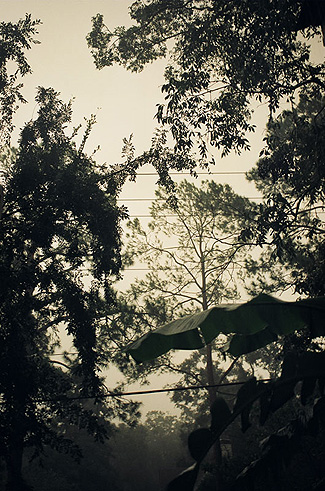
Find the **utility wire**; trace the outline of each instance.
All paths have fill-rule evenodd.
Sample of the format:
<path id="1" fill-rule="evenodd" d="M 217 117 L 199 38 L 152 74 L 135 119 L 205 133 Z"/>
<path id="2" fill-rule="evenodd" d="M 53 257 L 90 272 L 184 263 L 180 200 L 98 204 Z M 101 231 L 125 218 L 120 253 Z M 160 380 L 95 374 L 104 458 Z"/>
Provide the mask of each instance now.
<path id="1" fill-rule="evenodd" d="M 136 202 L 142 202 L 147 201 L 145 202 L 157 201 L 161 201 L 165 202 L 168 200 L 166 199 L 165 199 L 153 197 L 151 198 L 118 198 L 117 201 L 127 202 L 131 201 Z M 263 199 L 263 197 L 247 197 L 247 199 L 252 200 L 254 200 Z"/>
<path id="2" fill-rule="evenodd" d="M 212 388 L 225 387 L 243 385 L 248 381 L 242 381 L 240 382 L 233 382 L 217 384 L 203 385 L 186 386 L 182 387 L 178 386 L 169 388 L 159 389 L 146 390 L 130 391 L 122 392 L 124 391 L 110 391 L 106 394 L 98 394 L 87 396 L 70 396 L 72 397 L 60 396 L 54 398 L 43 400 L 45 399 L 37 399 L 37 402 L 56 402 L 54 401 L 66 402 L 76 400 L 87 400 L 101 398 L 119 397 L 141 395 L 147 395 L 160 393 L 175 392 L 193 390 L 207 389 Z M 269 382 L 274 379 L 269 378 L 256 380 L 259 382 Z M 5 401 L 1 401 L 0 405 L 5 405 Z"/>
<path id="3" fill-rule="evenodd" d="M 243 385 L 248 381 L 244 381 L 240 382 L 233 382 L 217 384 L 205 385 L 189 386 L 181 387 L 179 386 L 171 388 L 160 389 L 144 390 L 140 391 L 118 392 L 111 392 L 107 394 L 103 397 L 125 396 L 136 395 L 143 395 L 159 393 L 173 392 L 191 390 L 207 389 L 212 388 L 225 387 L 232 386 Z M 266 379 L 262 379 L 256 380 L 259 382 L 267 382 L 272 381 L 271 377 Z"/>
<path id="4" fill-rule="evenodd" d="M 128 215 L 128 218 L 153 218 L 151 214 L 136 214 L 134 215 Z M 164 214 L 163 217 L 170 218 L 177 217 L 180 215 L 176 214 Z M 317 214 L 320 215 L 324 215 L 325 213 L 325 211 L 318 211 Z M 190 214 L 187 218 L 191 218 Z M 308 213 L 307 211 L 306 214 Z"/>
<path id="5" fill-rule="evenodd" d="M 125 268 L 121 270 L 121 274 L 122 273 L 126 271 L 152 271 L 152 268 Z M 172 267 L 168 267 L 168 271 L 172 270 L 177 271 L 178 271 L 182 268 Z M 232 270 L 239 270 L 245 267 L 243 266 L 239 266 L 241 267 L 234 267 L 230 269 Z M 157 272 L 161 272 L 159 273 L 166 272 L 163 270 L 157 270 Z M 218 268 L 221 269 L 221 268 L 222 267 Z"/>
<path id="6" fill-rule="evenodd" d="M 198 176 L 203 175 L 246 175 L 248 171 L 216 171 L 214 172 L 197 172 L 194 174 Z M 158 173 L 152 172 L 145 172 L 143 173 L 137 173 L 136 176 L 152 176 L 159 177 Z M 193 177 L 194 175 L 188 172 L 187 173 L 183 172 L 182 173 L 178 172 L 169 172 L 169 175 L 179 176 L 181 177 L 185 175 L 189 175 L 189 176 Z"/>

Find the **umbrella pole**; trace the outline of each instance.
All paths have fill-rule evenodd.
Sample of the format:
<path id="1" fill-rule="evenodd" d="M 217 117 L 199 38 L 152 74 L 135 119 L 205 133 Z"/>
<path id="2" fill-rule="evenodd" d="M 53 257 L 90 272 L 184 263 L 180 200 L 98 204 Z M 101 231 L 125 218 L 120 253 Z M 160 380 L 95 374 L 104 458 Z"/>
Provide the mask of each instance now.
<path id="1" fill-rule="evenodd" d="M 210 408 L 216 399 L 216 388 L 214 387 L 215 383 L 212 355 L 212 348 L 210 343 L 206 347 L 206 367 L 207 371 L 208 385 L 210 386 L 208 390 L 209 394 L 209 400 Z M 221 471 L 222 455 L 220 442 L 220 438 L 218 438 L 215 443 L 213 449 L 214 447 L 214 457 L 216 469 L 216 491 L 218 491 L 221 487 Z"/>

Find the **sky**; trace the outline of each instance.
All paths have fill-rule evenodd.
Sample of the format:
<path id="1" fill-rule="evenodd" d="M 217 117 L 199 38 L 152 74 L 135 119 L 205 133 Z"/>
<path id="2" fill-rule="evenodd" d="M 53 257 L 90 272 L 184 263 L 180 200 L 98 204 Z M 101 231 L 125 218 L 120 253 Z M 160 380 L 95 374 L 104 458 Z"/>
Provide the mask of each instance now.
<path id="1" fill-rule="evenodd" d="M 0 0 L 0 20 L 14 22 L 30 13 L 32 17 L 42 21 L 37 38 L 41 44 L 34 45 L 28 54 L 28 60 L 34 73 L 23 78 L 24 87 L 21 91 L 28 103 L 20 107 L 14 121 L 16 128 L 12 140 L 13 145 L 17 140 L 20 129 L 24 123 L 36 116 L 37 108 L 34 99 L 37 86 L 52 87 L 61 94 L 61 98 L 67 102 L 74 97 L 73 112 L 73 125 L 77 126 L 92 114 L 96 114 L 97 120 L 87 144 L 86 151 L 90 154 L 99 144 L 101 149 L 97 154 L 97 162 L 111 164 L 121 162 L 122 139 L 132 134 L 137 155 L 149 148 L 152 134 L 156 125 L 154 118 L 157 103 L 164 102 L 160 89 L 163 82 L 164 59 L 149 65 L 139 74 L 127 72 L 123 67 L 114 66 L 98 71 L 94 65 L 85 38 L 91 27 L 91 17 L 99 13 L 103 14 L 106 25 L 112 29 L 118 25 L 127 25 L 131 22 L 127 13 L 131 0 Z M 256 113 L 253 121 L 257 126 L 256 133 L 251 136 L 252 150 L 238 157 L 232 154 L 223 160 L 216 155 L 216 166 L 211 171 L 222 173 L 210 177 L 221 182 L 230 184 L 237 193 L 252 197 L 259 196 L 252 184 L 246 182 L 243 174 L 230 174 L 234 172 L 245 172 L 253 166 L 263 145 L 264 130 L 266 118 L 266 108 L 262 106 L 256 108 Z M 144 222 L 148 221 L 147 216 L 150 199 L 154 198 L 156 175 L 139 175 L 136 182 L 126 184 L 120 197 L 128 207 L 131 218 L 141 215 Z M 155 396 L 146 396 L 145 401 L 148 409 L 159 409 L 162 398 Z M 126 282 L 132 281 L 137 273 L 129 271 L 124 278 Z M 159 388 L 167 381 L 161 378 L 157 384 Z M 138 173 L 149 173 L 153 170 L 147 168 Z M 208 177 L 203 174 L 195 183 Z M 178 180 L 190 177 L 182 175 L 174 180 Z M 140 198 L 147 201 L 136 201 Z"/>
<path id="2" fill-rule="evenodd" d="M 85 38 L 91 27 L 91 17 L 99 12 L 103 14 L 106 25 L 112 29 L 118 25 L 129 24 L 128 8 L 131 0 L 0 0 L 0 15 L 2 20 L 15 21 L 24 16 L 26 11 L 42 21 L 37 38 L 42 44 L 34 45 L 27 56 L 34 73 L 23 78 L 24 85 L 23 94 L 29 102 L 18 110 L 15 120 L 17 127 L 13 137 L 14 142 L 23 123 L 34 117 L 37 109 L 34 100 L 37 86 L 52 87 L 60 93 L 63 100 L 67 101 L 74 97 L 73 113 L 73 123 L 77 125 L 92 114 L 96 114 L 98 121 L 93 130 L 86 149 L 89 153 L 100 144 L 101 150 L 96 157 L 99 161 L 110 163 L 115 163 L 121 160 L 122 139 L 132 134 L 135 147 L 138 154 L 149 147 L 153 131 L 157 125 L 154 119 L 156 104 L 164 101 L 160 90 L 163 80 L 164 59 L 150 64 L 139 74 L 132 73 L 119 66 L 109 67 L 99 71 L 94 66 Z M 257 158 L 261 145 L 261 133 L 259 129 L 252 139 L 254 151 L 237 159 L 234 155 L 216 162 L 216 171 L 247 171 Z M 135 185 L 129 185 L 123 192 L 123 197 L 131 198 L 143 195 L 143 189 L 146 188 L 146 197 L 150 198 L 154 196 L 154 185 L 156 180 L 154 176 L 142 176 Z M 249 184 L 245 184 L 244 178 L 228 175 L 220 178 L 237 188 L 237 192 L 244 192 L 251 189 Z M 265 118 L 265 107 L 257 110 L 257 120 Z"/>

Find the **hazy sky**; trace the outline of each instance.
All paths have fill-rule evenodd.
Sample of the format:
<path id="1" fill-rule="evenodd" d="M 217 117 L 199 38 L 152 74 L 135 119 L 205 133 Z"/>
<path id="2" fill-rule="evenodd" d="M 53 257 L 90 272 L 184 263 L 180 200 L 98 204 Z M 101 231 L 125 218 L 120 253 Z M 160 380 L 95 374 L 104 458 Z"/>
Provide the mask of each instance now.
<path id="1" fill-rule="evenodd" d="M 88 0 L 0 0 L 0 13 L 3 20 L 16 21 L 27 12 L 32 14 L 33 18 L 41 19 L 38 38 L 42 44 L 34 46 L 27 56 L 34 73 L 24 78 L 24 94 L 30 104 L 20 109 L 17 115 L 18 125 L 32 117 L 35 107 L 33 100 L 37 86 L 51 87 L 60 92 L 64 101 L 74 97 L 74 120 L 76 124 L 92 113 L 97 113 L 98 123 L 94 129 L 88 150 L 100 144 L 102 149 L 100 157 L 105 161 L 111 162 L 119 160 L 123 137 L 133 132 L 135 136 L 135 143 L 140 150 L 148 146 L 150 142 L 155 104 L 159 98 L 158 84 L 162 82 L 162 69 L 157 65 L 153 65 L 140 75 L 132 74 L 119 67 L 99 71 L 95 69 L 85 38 L 91 27 L 91 17 L 100 12 L 104 14 L 106 23 L 111 27 L 128 22 L 128 1 L 120 0 L 99 1 Z"/>
<path id="2" fill-rule="evenodd" d="M 149 147 L 153 129 L 156 125 L 154 118 L 156 104 L 164 100 L 159 89 L 163 82 L 163 71 L 165 63 L 163 60 L 151 64 L 140 74 L 131 73 L 118 66 L 96 70 L 86 43 L 85 38 L 91 27 L 91 17 L 99 12 L 104 14 L 105 22 L 109 28 L 129 23 L 128 8 L 131 0 L 0 0 L 0 12 L 2 20 L 16 21 L 27 12 L 42 20 L 38 37 L 41 44 L 34 46 L 27 56 L 34 73 L 23 78 L 24 87 L 23 94 L 30 103 L 19 109 L 16 118 L 17 130 L 13 136 L 17 137 L 19 127 L 26 121 L 33 117 L 37 108 L 33 102 L 37 86 L 52 87 L 61 93 L 61 97 L 66 101 L 74 96 L 74 125 L 78 124 L 93 113 L 97 115 L 98 122 L 93 131 L 87 147 L 89 152 L 99 144 L 102 148 L 97 158 L 101 161 L 111 163 L 119 161 L 121 156 L 122 139 L 133 133 L 136 150 L 139 153 Z M 247 170 L 252 166 L 260 150 L 261 130 L 252 139 L 254 151 L 239 158 L 233 155 L 218 162 L 216 170 L 222 171 Z M 153 197 L 155 178 L 139 178 L 137 185 L 129 186 L 122 195 L 126 197 L 133 197 L 134 193 L 143 197 L 143 189 L 146 189 L 146 196 Z M 239 193 L 252 189 L 245 186 L 244 178 L 229 176 L 219 178 L 234 186 Z M 257 121 L 263 120 L 260 130 L 264 127 L 265 108 L 259 108 Z"/>

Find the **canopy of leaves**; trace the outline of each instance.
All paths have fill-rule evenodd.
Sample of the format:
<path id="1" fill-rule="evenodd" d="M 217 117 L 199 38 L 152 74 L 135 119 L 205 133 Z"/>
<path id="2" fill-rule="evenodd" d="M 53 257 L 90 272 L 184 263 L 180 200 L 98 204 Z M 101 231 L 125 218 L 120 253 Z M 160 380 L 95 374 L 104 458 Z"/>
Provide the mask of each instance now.
<path id="1" fill-rule="evenodd" d="M 176 490 L 189 491 L 193 490 L 201 463 L 213 444 L 233 422 L 240 415 L 242 431 L 246 431 L 251 426 L 253 417 L 253 408 L 259 402 L 259 421 L 262 426 L 272 414 L 284 406 L 289 401 L 299 396 L 301 403 L 300 413 L 275 433 L 270 435 L 261 442 L 261 450 L 260 457 L 244 469 L 237 477 L 237 486 L 231 489 L 254 490 L 256 482 L 262 475 L 263 489 L 271 489 L 280 486 L 279 481 L 284 469 L 290 466 L 296 453 L 300 452 L 306 438 L 315 438 L 320 434 L 323 439 L 324 431 L 324 352 L 308 352 L 298 355 L 292 352 L 283 361 L 281 376 L 277 380 L 269 382 L 258 382 L 255 377 L 247 381 L 239 390 L 236 397 L 235 403 L 231 409 L 223 397 L 218 397 L 211 409 L 211 424 L 209 428 L 200 428 L 189 434 L 188 443 L 189 450 L 196 463 L 182 473 L 169 484 L 168 490 Z M 324 472 L 321 467 L 322 455 L 314 455 L 315 468 L 309 471 L 309 487 L 313 489 L 321 489 L 324 478 Z M 271 486 L 268 487 L 269 476 L 271 476 Z M 306 489 L 306 487 L 295 487 L 295 489 Z M 319 448 L 322 453 L 323 444 Z M 316 485 L 311 487 L 311 482 Z"/>
<path id="2" fill-rule="evenodd" d="M 323 21 L 324 7 L 321 1 L 317 2 L 290 0 L 208 0 L 152 0 L 145 2 L 137 0 L 130 5 L 131 28 L 118 27 L 111 31 L 104 23 L 103 16 L 99 14 L 93 18 L 93 28 L 86 38 L 98 69 L 118 63 L 133 71 L 140 71 L 148 63 L 158 58 L 169 57 L 162 90 L 166 95 L 166 103 L 158 106 L 157 119 L 169 128 L 174 138 L 177 151 L 187 151 L 197 144 L 202 157 L 206 157 L 208 144 L 221 150 L 224 156 L 232 149 L 238 152 L 249 147 L 247 133 L 255 129 L 250 120 L 253 109 L 251 104 L 254 100 L 266 102 L 271 115 L 276 111 L 282 99 L 293 98 L 300 88 L 307 85 L 324 89 L 324 64 L 310 61 L 310 47 L 297 37 L 297 30 L 307 27 L 307 40 L 315 35 Z M 315 4 L 313 10 L 309 7 L 311 3 Z"/>
<path id="3" fill-rule="evenodd" d="M 254 206 L 248 199 L 238 195 L 227 185 L 222 185 L 212 181 L 203 181 L 199 187 L 187 181 L 182 181 L 175 189 L 176 207 L 168 199 L 168 194 L 162 189 L 158 190 L 150 211 L 152 219 L 149 223 L 147 230 L 143 229 L 137 219 L 129 224 L 130 230 L 126 251 L 126 261 L 133 262 L 138 258 L 143 263 L 147 265 L 150 271 L 143 280 L 136 281 L 133 288 L 137 290 L 137 297 L 147 291 L 157 292 L 161 296 L 174 303 L 174 309 L 204 309 L 213 304 L 221 302 L 225 299 L 236 298 L 236 271 L 240 268 L 242 257 L 249 246 L 240 239 L 241 230 L 247 226 L 254 214 Z"/>

